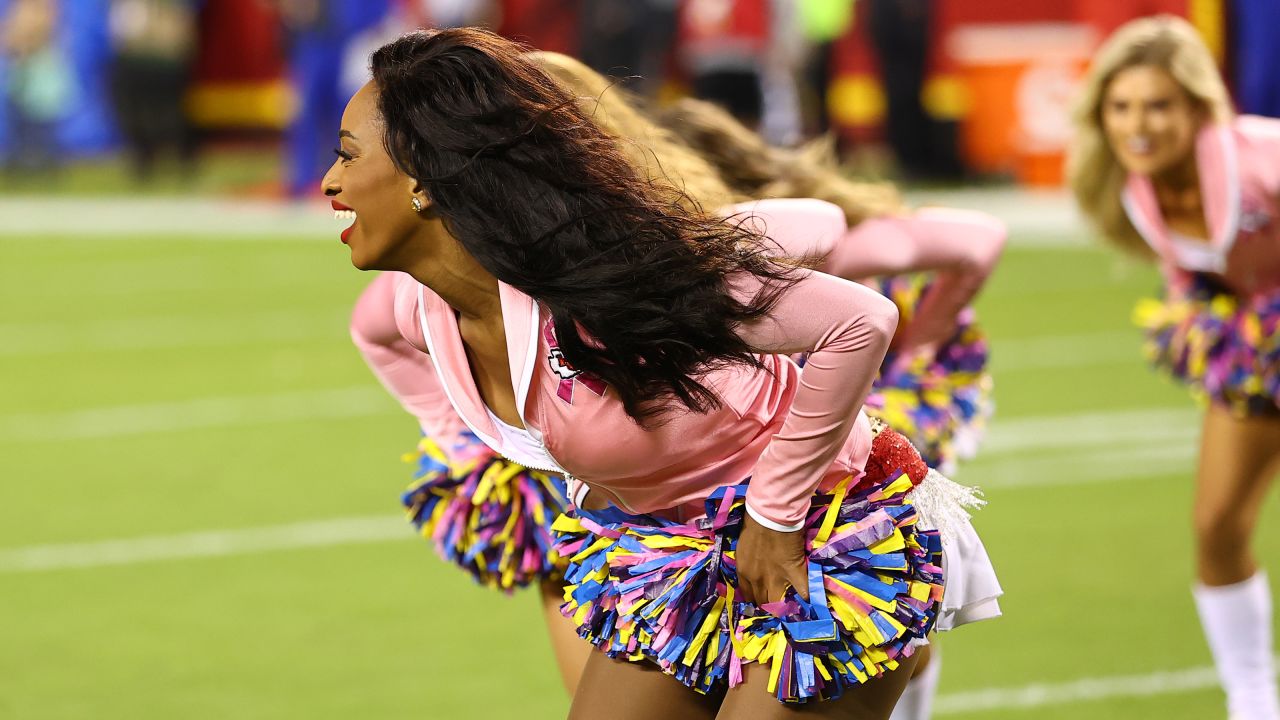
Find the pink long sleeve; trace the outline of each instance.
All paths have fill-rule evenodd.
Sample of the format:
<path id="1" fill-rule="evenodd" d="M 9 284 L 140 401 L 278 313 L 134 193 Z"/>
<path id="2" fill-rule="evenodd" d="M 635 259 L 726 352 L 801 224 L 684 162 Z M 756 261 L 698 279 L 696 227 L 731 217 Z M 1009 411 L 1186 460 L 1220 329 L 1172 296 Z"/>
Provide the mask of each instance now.
<path id="1" fill-rule="evenodd" d="M 742 335 L 758 352 L 780 354 L 810 352 L 796 396 L 780 431 L 773 437 L 756 466 L 747 496 L 747 509 L 758 522 L 776 530 L 797 530 L 805 518 L 813 493 L 848 438 L 896 329 L 898 309 L 888 300 L 864 286 L 820 273 L 800 270 L 800 280 L 782 296 L 770 316 L 741 329 Z M 750 292 L 745 285 L 736 291 Z"/>
<path id="2" fill-rule="evenodd" d="M 844 232 L 844 214 L 833 204 L 811 199 L 777 199 L 748 202 L 733 206 L 725 213 L 731 216 L 750 216 L 758 229 L 766 233 L 785 256 L 817 263 L 818 270 L 850 280 L 915 272 L 936 271 L 936 278 L 898 343 L 901 350 L 944 339 L 954 327 L 956 315 L 974 299 L 996 265 L 1005 244 L 1006 230 L 1001 220 L 982 212 L 932 207 L 908 215 L 871 218 Z"/>
<path id="3" fill-rule="evenodd" d="M 852 279 L 912 272 L 935 271 L 936 279 L 916 309 L 915 317 L 898 340 L 899 349 L 906 350 L 926 343 L 942 341 L 954 328 L 956 316 L 975 298 L 998 261 L 1006 240 L 1006 229 L 998 218 L 976 211 L 941 208 L 921 209 L 909 216 L 874 218 L 863 222 L 848 232 L 832 249 L 821 266 L 825 272 Z"/>
<path id="4" fill-rule="evenodd" d="M 350 326 L 352 340 L 377 378 L 408 412 L 417 418 L 423 432 L 439 442 L 449 442 L 458 433 L 465 430 L 465 425 L 453 409 L 428 355 L 405 338 L 405 333 L 415 337 L 413 322 L 397 322 L 396 308 L 398 291 L 403 294 L 408 286 L 400 273 L 381 273 L 362 293 L 354 308 Z"/>
<path id="5" fill-rule="evenodd" d="M 1236 118 L 1235 125 L 1246 144 L 1245 149 L 1257 162 L 1263 184 L 1267 192 L 1274 197 L 1280 198 L 1280 119 L 1247 115 Z"/>
<path id="6" fill-rule="evenodd" d="M 848 229 L 844 212 L 837 206 L 826 201 L 804 198 L 780 198 L 756 200 L 740 203 L 722 209 L 720 213 L 732 221 L 742 221 L 749 227 L 766 235 L 777 248 L 780 256 L 803 260 L 819 261 L 830 253 Z"/>

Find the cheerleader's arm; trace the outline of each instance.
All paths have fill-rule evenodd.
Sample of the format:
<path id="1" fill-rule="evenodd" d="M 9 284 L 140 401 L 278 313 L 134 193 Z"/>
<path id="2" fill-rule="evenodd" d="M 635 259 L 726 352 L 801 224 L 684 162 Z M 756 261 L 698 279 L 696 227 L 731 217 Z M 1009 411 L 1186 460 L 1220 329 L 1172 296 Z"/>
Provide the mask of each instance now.
<path id="1" fill-rule="evenodd" d="M 415 335 L 412 307 L 403 308 L 397 313 L 397 305 L 411 304 L 415 294 L 410 292 L 409 278 L 400 273 L 381 273 L 362 293 L 354 308 L 349 328 L 352 340 L 376 378 L 402 406 L 408 412 L 418 418 L 425 432 L 438 439 L 462 424 L 454 412 L 425 347 L 420 328 Z M 397 320 L 398 314 L 408 321 Z"/>
<path id="2" fill-rule="evenodd" d="M 778 255 L 811 263 L 820 271 L 851 280 L 919 272 L 936 272 L 936 278 L 917 309 L 913 320 L 895 344 L 901 350 L 944 340 L 954 329 L 957 315 L 974 299 L 997 264 L 1007 237 L 1004 224 L 993 216 L 975 211 L 940 208 L 924 209 L 911 214 L 868 219 L 850 230 L 845 228 L 843 211 L 833 204 L 813 199 L 778 199 L 742 203 L 726 209 L 725 214 L 732 219 L 746 219 L 753 228 L 766 234 L 778 249 Z"/>
<path id="3" fill-rule="evenodd" d="M 809 353 L 794 400 L 779 432 L 771 440 L 757 464 L 746 496 L 747 510 L 758 523 L 771 530 L 787 532 L 800 529 L 810 506 L 812 494 L 849 438 L 895 330 L 898 314 L 894 304 L 869 288 L 822 273 L 799 270 L 799 280 L 782 295 L 769 316 L 740 329 L 741 336 L 758 352 L 777 354 Z M 735 291 L 750 294 L 751 287 L 735 287 Z"/>

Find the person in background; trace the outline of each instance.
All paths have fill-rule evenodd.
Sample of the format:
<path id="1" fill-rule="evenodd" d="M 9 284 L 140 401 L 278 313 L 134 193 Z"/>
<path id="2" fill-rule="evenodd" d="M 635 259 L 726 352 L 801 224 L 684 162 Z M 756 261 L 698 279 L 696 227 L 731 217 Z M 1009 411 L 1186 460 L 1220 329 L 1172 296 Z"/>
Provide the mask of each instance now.
<path id="1" fill-rule="evenodd" d="M 810 134 L 822 134 L 832 129 L 828 105 L 828 93 L 834 78 L 834 60 L 833 56 L 835 41 L 848 30 L 853 20 L 854 0 L 799 0 L 798 6 L 802 33 L 808 45 L 801 102 L 806 109 L 806 118 Z"/>
<path id="2" fill-rule="evenodd" d="M 62 162 L 56 133 L 57 123 L 69 110 L 74 100 L 75 87 L 71 69 L 57 42 L 56 30 L 59 7 L 55 0 L 14 0 L 0 24 L 0 48 L 7 63 L 3 92 L 10 129 L 10 151 L 5 162 L 6 172 L 17 179 L 56 172 Z"/>
<path id="3" fill-rule="evenodd" d="M 747 126 L 758 130 L 775 144 L 792 145 L 800 140 L 802 131 L 799 94 L 796 77 L 804 52 L 799 13 L 795 0 L 687 0 L 681 5 L 678 28 L 677 55 L 691 82 L 693 95 L 722 106 Z"/>
<path id="4" fill-rule="evenodd" d="M 189 178 L 194 171 L 197 146 L 194 130 L 187 118 L 183 103 L 190 80 L 191 65 L 195 50 L 196 20 L 202 0 L 112 0 L 109 21 L 113 55 L 110 73 L 110 89 L 118 126 L 124 139 L 134 177 L 139 181 L 148 181 L 153 177 L 159 157 L 164 151 L 172 151 L 179 162 L 183 177 Z"/>
<path id="5" fill-rule="evenodd" d="M 1163 16 L 1133 21 L 1117 30 L 1096 53 L 1075 109 L 1076 140 L 1069 157 L 1069 180 L 1078 205 L 1111 245 L 1156 263 L 1164 279 L 1164 300 L 1143 300 L 1135 314 L 1147 335 L 1146 352 L 1153 364 L 1187 385 L 1203 401 L 1204 415 L 1193 514 L 1196 555 L 1195 602 L 1233 720 L 1280 720 L 1273 649 L 1271 587 L 1250 546 L 1262 507 L 1280 466 L 1280 120 L 1235 114 L 1213 57 L 1193 27 L 1181 18 Z"/>
<path id="6" fill-rule="evenodd" d="M 887 104 L 886 133 L 902 174 L 908 178 L 955 179 L 964 175 L 956 144 L 954 123 L 941 122 L 930 116 L 921 99 L 929 63 L 931 29 L 938 3 L 928 0 L 862 0 L 868 3 L 866 16 L 869 34 L 879 63 Z"/>
<path id="7" fill-rule="evenodd" d="M 471 26 L 489 26 L 495 19 L 496 6 L 489 0 L 388 0 L 388 11 L 382 19 L 353 36 L 347 41 L 341 62 L 341 76 L 339 91 L 340 97 L 350 97 L 370 79 L 369 58 L 377 48 L 403 34 L 417 29 Z"/>
<path id="8" fill-rule="evenodd" d="M 666 65 L 676 32 L 679 0 L 580 0 L 580 59 L 599 73 L 612 77 L 625 78 L 628 89 L 644 97 L 655 97 L 665 79 Z"/>
<path id="9" fill-rule="evenodd" d="M 763 64 L 770 46 L 770 29 L 773 18 L 771 0 L 685 0 L 680 7 L 677 43 L 679 61 L 691 82 L 692 95 L 719 104 L 750 128 L 758 127 L 764 115 L 764 101 L 762 83 Z"/>
<path id="10" fill-rule="evenodd" d="M 803 68 L 806 50 L 797 0 L 770 0 L 770 21 L 768 41 L 761 69 L 762 116 L 759 131 L 770 143 L 781 146 L 797 145 L 803 137 L 803 123 L 799 84 L 798 80 Z"/>
<path id="11" fill-rule="evenodd" d="M 286 33 L 290 71 L 298 102 L 297 111 L 290 124 L 286 139 L 288 157 L 286 191 L 290 197 L 300 198 L 312 195 L 330 162 L 330 130 L 340 117 L 346 96 L 342 94 L 343 62 L 346 48 L 351 40 L 382 21 L 388 14 L 390 0 L 264 0 L 277 10 Z"/>
<path id="12" fill-rule="evenodd" d="M 379 380 L 417 420 L 422 434 L 415 451 L 406 456 L 415 466 L 414 481 L 402 497 L 412 522 L 442 558 L 470 574 L 480 585 L 513 594 L 525 587 L 538 587 L 556 662 L 564 685 L 572 695 L 591 647 L 577 637 L 572 624 L 561 616 L 566 560 L 551 547 L 552 525 L 559 515 L 570 510 L 563 477 L 531 469 L 496 454 L 475 436 L 453 408 L 432 365 L 400 362 L 375 340 L 393 302 L 396 284 L 406 281 L 399 273 L 381 273 L 362 294 L 352 315 L 351 338 Z M 635 98 L 577 60 L 555 52 L 530 52 L 527 56 L 575 96 L 583 111 L 617 140 L 620 150 L 650 184 L 693 213 L 704 207 L 729 207 L 733 197 L 710 165 L 666 130 L 649 121 L 631 105 Z M 813 233 L 809 216 L 800 216 L 796 222 L 770 222 L 771 233 L 794 228 L 794 234 L 808 237 Z"/>

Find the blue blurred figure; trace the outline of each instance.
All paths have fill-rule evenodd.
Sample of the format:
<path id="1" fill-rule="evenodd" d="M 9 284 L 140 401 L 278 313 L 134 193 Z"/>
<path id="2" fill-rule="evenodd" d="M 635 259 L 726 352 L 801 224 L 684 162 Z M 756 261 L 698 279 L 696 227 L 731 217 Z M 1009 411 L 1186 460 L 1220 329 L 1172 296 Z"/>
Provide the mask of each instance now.
<path id="1" fill-rule="evenodd" d="M 14 0 L 5 12 L 0 30 L 0 45 L 6 60 L 3 89 L 10 139 L 5 165 L 8 172 L 15 175 L 45 174 L 56 170 L 61 165 L 61 154 L 57 134 L 57 123 L 67 114 L 73 101 L 74 81 L 71 66 L 57 40 L 58 5 L 52 0 Z"/>
<path id="2" fill-rule="evenodd" d="M 341 80 L 344 50 L 352 39 L 382 21 L 390 10 L 389 0 L 274 0 L 287 32 L 288 53 L 292 82 L 300 103 L 287 134 L 289 165 L 287 190 L 291 197 L 310 197 L 318 192 L 317 185 L 331 162 L 330 152 L 347 98 L 343 96 Z"/>
<path id="3" fill-rule="evenodd" d="M 1237 94 L 1241 112 L 1280 118 L 1280 44 L 1275 40 L 1280 27 L 1280 0 L 1237 0 L 1234 4 L 1235 24 L 1235 58 Z"/>

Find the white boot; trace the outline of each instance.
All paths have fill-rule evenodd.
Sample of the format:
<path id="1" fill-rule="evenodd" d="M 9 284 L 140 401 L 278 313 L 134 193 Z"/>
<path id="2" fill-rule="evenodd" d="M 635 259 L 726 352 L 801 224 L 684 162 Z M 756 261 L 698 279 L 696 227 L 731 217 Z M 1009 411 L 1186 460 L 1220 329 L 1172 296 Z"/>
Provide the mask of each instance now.
<path id="1" fill-rule="evenodd" d="M 1228 709 L 1231 720 L 1280 720 L 1280 701 L 1278 697 L 1273 651 L 1271 594 L 1266 574 L 1260 571 L 1245 581 L 1225 586 L 1196 585 L 1192 591 L 1221 685 L 1226 692 Z"/>

